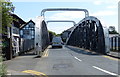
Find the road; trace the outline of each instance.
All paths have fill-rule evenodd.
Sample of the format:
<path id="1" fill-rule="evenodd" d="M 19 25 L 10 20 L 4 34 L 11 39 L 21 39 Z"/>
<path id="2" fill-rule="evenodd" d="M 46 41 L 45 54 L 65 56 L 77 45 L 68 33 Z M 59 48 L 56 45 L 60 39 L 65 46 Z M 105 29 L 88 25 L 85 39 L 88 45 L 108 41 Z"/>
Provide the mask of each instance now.
<path id="1" fill-rule="evenodd" d="M 41 58 L 36 58 L 36 55 L 30 53 L 20 56 L 17 57 L 12 60 L 7 61 L 3 62 L 7 65 L 7 70 L 13 74 L 14 75 L 30 74 L 34 75 L 38 75 L 40 74 L 48 76 L 51 75 L 118 75 L 118 68 L 120 68 L 120 66 L 118 66 L 118 62 L 120 62 L 116 59 L 108 56 L 98 54 L 94 52 L 92 54 L 92 52 L 75 47 L 69 46 L 63 46 L 62 50 L 61 48 L 52 49 L 51 47 L 47 48 L 43 57 Z"/>

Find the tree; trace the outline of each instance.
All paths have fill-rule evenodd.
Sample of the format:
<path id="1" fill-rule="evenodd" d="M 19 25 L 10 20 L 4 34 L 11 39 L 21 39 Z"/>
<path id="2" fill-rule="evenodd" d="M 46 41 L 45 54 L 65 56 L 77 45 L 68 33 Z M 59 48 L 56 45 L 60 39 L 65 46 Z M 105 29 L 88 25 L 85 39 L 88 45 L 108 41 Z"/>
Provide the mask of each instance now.
<path id="1" fill-rule="evenodd" d="M 11 2 L 9 1 L 0 0 L 0 33 L 0 37 L 2 37 L 1 35 L 6 34 L 7 34 L 7 27 L 10 27 L 13 20 L 11 15 L 9 14 L 12 12 L 13 8 L 13 6 Z M 4 65 L 2 61 L 3 61 L 3 59 L 1 55 L 1 52 L 0 55 L 0 77 L 4 77 L 6 73 L 5 65 Z M 4 42 L 2 45 L 2 49 L 4 47 L 5 50 L 6 45 Z M 0 49 L 1 49 L 1 41 L 3 41 L 1 38 L 0 39 Z M 5 40 L 4 40 L 5 43 L 7 41 Z M 1 50 L 0 50 L 0 51 L 1 51 Z"/>
<path id="2" fill-rule="evenodd" d="M 52 42 L 53 37 L 56 36 L 56 33 L 51 31 L 48 31 L 49 33 L 50 42 Z"/>
<path id="3" fill-rule="evenodd" d="M 11 59 L 12 58 L 11 53 L 12 55 L 12 38 L 7 38 L 8 32 L 11 32 L 9 31 L 8 31 L 8 27 L 10 31 L 11 30 L 10 27 L 12 26 L 13 20 L 17 21 L 15 18 L 14 20 L 12 16 L 11 16 L 14 10 L 14 7 L 11 1 L 10 3 L 10 0 L 1 0 L 3 1 L 0 0 L 0 6 L 1 8 L 0 13 L 1 11 L 1 16 L 2 24 L 0 25 L 2 25 L 0 29 L 1 29 L 0 32 L 0 33 L 2 36 L 2 51 L 3 57 L 7 59 Z M 8 52 L 9 50 L 9 54 Z"/>
<path id="4" fill-rule="evenodd" d="M 115 31 L 115 27 L 114 26 L 110 26 L 109 29 L 109 31 Z"/>
<path id="5" fill-rule="evenodd" d="M 118 32 L 114 30 L 115 31 L 109 31 L 109 34 L 120 34 Z"/>
<path id="6" fill-rule="evenodd" d="M 56 36 L 61 36 L 61 34 L 57 34 Z"/>
<path id="7" fill-rule="evenodd" d="M 56 33 L 51 31 L 49 31 L 47 32 L 52 33 L 55 37 L 56 35 Z"/>
<path id="8" fill-rule="evenodd" d="M 9 26 L 10 28 L 13 21 L 13 17 L 12 19 L 11 13 L 13 12 L 14 8 L 12 7 L 14 7 L 12 3 L 12 2 L 5 0 L 0 0 L 0 36 L 4 38 L 0 38 L 0 41 L 4 41 L 2 43 L 3 46 L 1 47 L 5 48 L 7 45 L 3 43 L 8 41 L 5 40 L 6 38 L 5 34 L 6 36 L 7 34 L 7 29 Z M 5 45 L 6 45 L 6 46 L 5 47 Z"/>
<path id="9" fill-rule="evenodd" d="M 116 31 L 114 26 L 110 26 L 109 29 L 109 34 L 118 34 L 118 32 Z"/>
<path id="10" fill-rule="evenodd" d="M 1 28 L 0 32 L 3 34 L 7 34 L 7 27 L 11 27 L 11 26 L 13 19 L 11 15 L 10 15 L 12 11 L 13 13 L 13 6 L 12 2 L 8 1 L 0 1 L 0 11 L 2 15 L 2 18 L 1 16 L 2 19 L 0 19 L 1 20 L 2 20 L 2 29 L 1 27 L 0 30 Z"/>

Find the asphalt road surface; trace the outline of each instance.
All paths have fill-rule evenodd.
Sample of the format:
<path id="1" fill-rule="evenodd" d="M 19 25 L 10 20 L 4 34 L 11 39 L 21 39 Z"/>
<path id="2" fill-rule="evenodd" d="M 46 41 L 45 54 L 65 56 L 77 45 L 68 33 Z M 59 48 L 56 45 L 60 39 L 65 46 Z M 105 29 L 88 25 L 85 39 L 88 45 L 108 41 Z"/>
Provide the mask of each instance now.
<path id="1" fill-rule="evenodd" d="M 87 50 L 86 51 L 82 49 L 76 47 L 68 46 L 63 46 L 63 48 L 57 48 L 53 49 L 50 47 L 46 49 L 43 57 L 41 58 L 36 58 L 36 55 L 32 54 L 33 53 L 28 53 L 24 55 L 20 56 L 17 57 L 11 60 L 3 62 L 7 65 L 7 69 L 9 73 L 9 74 L 16 75 L 43 75 L 47 77 L 49 77 L 51 75 L 78 75 L 76 76 L 83 75 L 95 75 L 106 76 L 111 75 L 115 76 L 119 74 L 120 74 L 118 68 L 120 68 L 119 63 L 120 61 L 118 59 L 103 55 L 98 54 L 94 52 L 91 52 Z"/>

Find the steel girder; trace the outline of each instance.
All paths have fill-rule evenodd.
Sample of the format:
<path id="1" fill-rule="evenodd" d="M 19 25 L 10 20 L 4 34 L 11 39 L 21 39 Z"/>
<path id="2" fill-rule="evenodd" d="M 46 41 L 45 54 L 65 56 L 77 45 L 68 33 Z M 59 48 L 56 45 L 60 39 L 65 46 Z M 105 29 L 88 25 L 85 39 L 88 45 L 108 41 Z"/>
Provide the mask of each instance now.
<path id="1" fill-rule="evenodd" d="M 37 18 L 36 16 L 35 23 L 35 47 L 37 50 L 37 55 L 40 56 L 41 56 L 41 52 L 42 52 L 48 47 L 49 43 L 49 36 L 47 28 L 47 25 L 43 17 L 39 16 Z"/>
<path id="2" fill-rule="evenodd" d="M 100 22 L 96 17 L 90 16 L 91 17 L 87 17 L 82 20 L 75 26 L 73 30 L 70 34 L 70 35 L 67 40 L 66 43 L 68 45 L 76 46 L 87 49 L 95 51 L 101 53 L 106 54 L 105 49 L 105 44 L 104 33 L 103 28 Z"/>
<path id="3" fill-rule="evenodd" d="M 67 20 L 48 20 L 50 21 L 46 21 L 46 23 L 53 22 L 72 22 L 74 26 L 76 25 L 75 21 Z"/>
<path id="4" fill-rule="evenodd" d="M 47 26 L 44 20 L 42 22 L 41 28 L 41 32 L 40 30 L 41 34 L 41 44 L 42 52 L 45 48 L 46 50 L 46 48 L 49 44 L 50 40 L 49 41 L 49 36 L 47 28 Z"/>
<path id="5" fill-rule="evenodd" d="M 45 12 L 48 11 L 81 11 L 85 12 L 85 17 L 88 17 L 89 15 L 89 14 L 88 10 L 84 9 L 71 8 L 50 8 L 46 9 L 43 9 L 41 12 L 41 16 L 44 16 Z"/>

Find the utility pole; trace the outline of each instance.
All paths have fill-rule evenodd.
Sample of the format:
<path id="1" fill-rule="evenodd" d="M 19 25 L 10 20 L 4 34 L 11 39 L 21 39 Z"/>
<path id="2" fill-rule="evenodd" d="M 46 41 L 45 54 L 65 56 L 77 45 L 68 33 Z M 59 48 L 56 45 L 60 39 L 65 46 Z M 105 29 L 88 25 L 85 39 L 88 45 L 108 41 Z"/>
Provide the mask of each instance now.
<path id="1" fill-rule="evenodd" d="M 8 41 L 10 41 L 9 45 L 10 49 L 9 58 L 11 60 L 13 56 L 12 47 L 12 36 L 13 38 L 12 33 L 12 26 L 15 24 L 13 23 L 12 22 L 10 29 L 9 27 L 10 32 L 9 30 L 10 34 L 10 40 Z M 12 13 L 14 14 L 15 7 L 12 7 Z"/>

